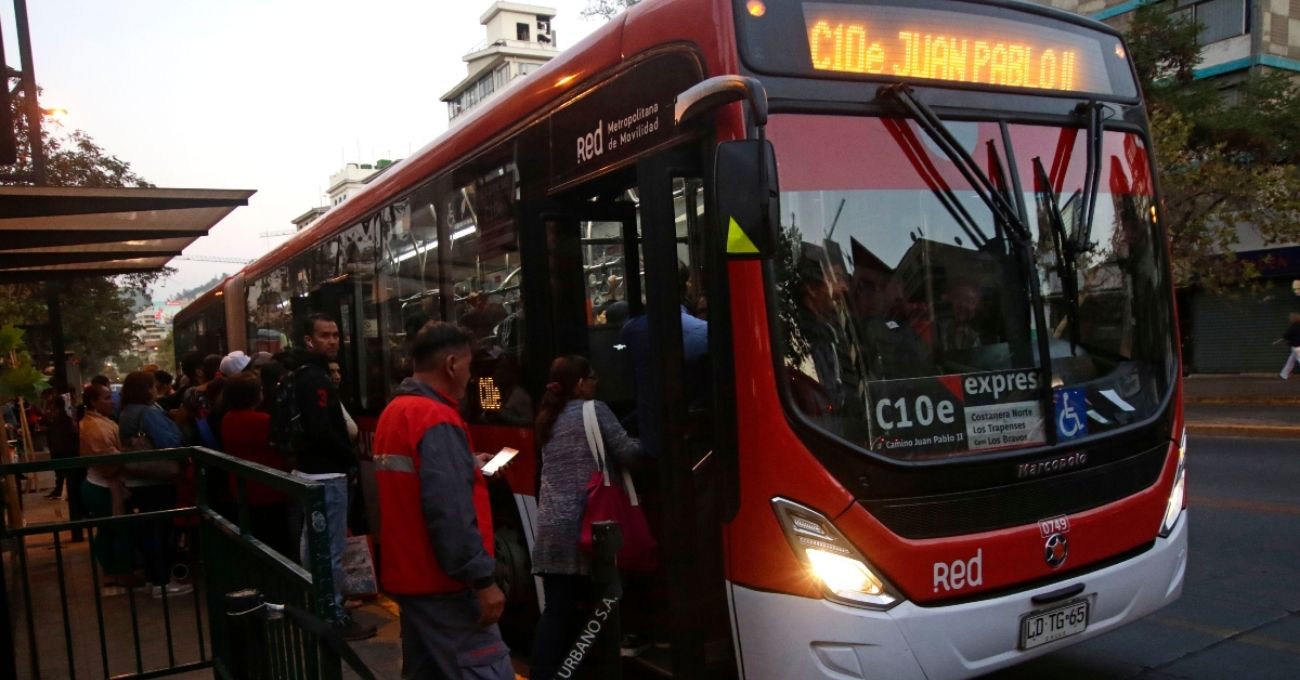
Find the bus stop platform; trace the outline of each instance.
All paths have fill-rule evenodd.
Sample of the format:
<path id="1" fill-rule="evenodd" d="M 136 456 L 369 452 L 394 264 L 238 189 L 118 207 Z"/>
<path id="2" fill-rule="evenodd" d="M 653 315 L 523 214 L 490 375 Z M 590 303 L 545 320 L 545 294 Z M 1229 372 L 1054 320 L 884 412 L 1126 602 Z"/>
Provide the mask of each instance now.
<path id="1" fill-rule="evenodd" d="M 18 678 L 30 678 L 30 668 L 26 665 L 27 635 L 31 634 L 41 642 L 41 677 L 94 677 L 100 669 L 99 642 L 94 631 L 97 614 L 94 589 L 89 578 L 69 579 L 68 618 L 75 644 L 75 668 L 69 668 L 66 655 L 54 651 L 53 643 L 65 640 L 64 618 L 50 614 L 59 610 L 58 582 L 60 569 L 69 574 L 89 574 L 91 560 L 89 541 L 70 543 L 63 531 L 62 564 L 57 564 L 53 541 L 47 534 L 26 539 L 32 611 L 36 612 L 30 632 L 20 620 L 14 631 L 19 652 Z M 170 617 L 175 660 L 180 663 L 200 658 L 200 645 L 212 650 L 205 623 L 201 632 L 196 629 L 194 606 L 188 597 L 173 598 L 170 611 L 165 615 L 160 603 L 146 595 L 134 596 L 142 640 L 161 640 L 166 634 L 166 616 Z M 351 612 L 361 623 L 377 625 L 377 636 L 351 645 L 377 678 L 400 678 L 401 655 L 400 636 L 396 604 L 381 596 Z M 112 674 L 134 672 L 132 629 L 129 620 L 115 620 L 127 615 L 122 596 L 102 597 L 107 624 L 104 629 Z M 35 490 L 23 494 L 22 500 L 26 525 L 67 522 L 67 501 L 45 498 L 54 486 L 53 472 L 40 472 Z M 143 644 L 141 660 L 145 668 L 161 667 L 168 661 L 163 649 L 155 644 Z M 0 561 L 11 590 L 19 584 L 14 556 L 5 550 Z M 209 680 L 215 676 L 209 668 L 171 676 L 188 680 Z M 344 664 L 342 679 L 359 677 Z M 38 460 L 47 456 L 37 451 Z"/>
<path id="2" fill-rule="evenodd" d="M 1220 436 L 1300 437 L 1300 371 L 1289 380 L 1282 380 L 1277 373 L 1259 374 L 1195 374 L 1184 378 L 1184 394 L 1188 432 L 1192 434 Z"/>

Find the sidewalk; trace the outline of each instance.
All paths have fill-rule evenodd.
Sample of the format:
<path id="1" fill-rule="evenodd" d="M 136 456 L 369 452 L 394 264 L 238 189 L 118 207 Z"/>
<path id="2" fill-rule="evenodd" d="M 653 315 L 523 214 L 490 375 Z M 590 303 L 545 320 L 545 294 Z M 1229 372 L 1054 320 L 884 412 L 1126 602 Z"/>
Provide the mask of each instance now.
<path id="1" fill-rule="evenodd" d="M 1184 378 L 1184 394 L 1188 432 L 1193 434 L 1221 436 L 1300 437 L 1300 376 L 1284 382 L 1275 374 L 1239 374 L 1233 375 L 1197 374 Z"/>

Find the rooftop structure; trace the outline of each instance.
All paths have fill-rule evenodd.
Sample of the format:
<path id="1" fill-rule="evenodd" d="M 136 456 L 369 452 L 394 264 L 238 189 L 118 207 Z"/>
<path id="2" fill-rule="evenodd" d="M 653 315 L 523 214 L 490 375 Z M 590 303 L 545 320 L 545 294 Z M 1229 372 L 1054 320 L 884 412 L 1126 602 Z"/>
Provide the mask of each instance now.
<path id="1" fill-rule="evenodd" d="M 555 35 L 550 24 L 556 13 L 553 8 L 513 2 L 496 1 L 480 17 L 480 23 L 486 27 L 486 38 L 471 48 L 463 58 L 467 65 L 467 76 L 440 98 L 448 104 L 448 118 L 452 122 L 468 110 L 491 97 L 516 79 L 534 71 L 558 54 Z"/>

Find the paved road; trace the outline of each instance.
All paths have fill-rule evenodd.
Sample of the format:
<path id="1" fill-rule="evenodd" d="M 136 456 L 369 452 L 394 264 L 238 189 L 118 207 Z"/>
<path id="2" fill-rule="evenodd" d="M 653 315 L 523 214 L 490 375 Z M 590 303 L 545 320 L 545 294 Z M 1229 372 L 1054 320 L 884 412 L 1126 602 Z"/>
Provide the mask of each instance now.
<path id="1" fill-rule="evenodd" d="M 1175 679 L 1288 680 L 1300 679 L 1300 439 L 1193 438 L 1189 443 L 1188 478 L 1191 496 L 1189 570 L 1182 599 L 1167 609 L 1117 631 L 987 678 L 1001 680 L 1044 678 L 1059 680 L 1091 678 L 1161 680 Z"/>

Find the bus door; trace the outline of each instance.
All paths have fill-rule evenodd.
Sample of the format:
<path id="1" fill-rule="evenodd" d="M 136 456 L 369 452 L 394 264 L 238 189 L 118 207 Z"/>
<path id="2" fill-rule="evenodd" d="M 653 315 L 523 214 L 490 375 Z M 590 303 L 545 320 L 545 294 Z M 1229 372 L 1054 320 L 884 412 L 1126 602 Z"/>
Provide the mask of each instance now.
<path id="1" fill-rule="evenodd" d="M 722 556 L 723 476 L 716 448 L 720 440 L 717 425 L 726 422 L 725 391 L 718 391 L 720 369 L 730 360 L 726 352 L 717 350 L 727 333 L 716 321 L 725 315 L 717 287 L 720 271 L 714 264 L 719 256 L 708 225 L 699 157 L 690 146 L 642 160 L 637 167 L 643 282 L 650 351 L 647 360 L 649 381 L 639 397 L 651 401 L 649 428 L 656 432 L 652 444 L 657 451 L 662 501 L 659 539 L 670 604 L 665 623 L 671 634 L 669 669 L 674 677 L 735 677 Z"/>
<path id="2" fill-rule="evenodd" d="M 599 377 L 596 398 L 608 404 L 651 456 L 633 475 L 660 549 L 660 568 L 652 575 L 625 575 L 622 630 L 663 643 L 641 653 L 634 661 L 675 677 L 730 677 L 731 644 L 721 559 L 722 547 L 712 449 L 713 384 L 709 359 L 706 284 L 708 254 L 703 187 L 693 149 L 655 157 L 552 198 L 536 213 L 545 243 L 545 272 L 532 269 L 532 275 L 545 280 L 546 320 L 544 362 L 560 354 L 577 353 L 587 357 Z"/>

